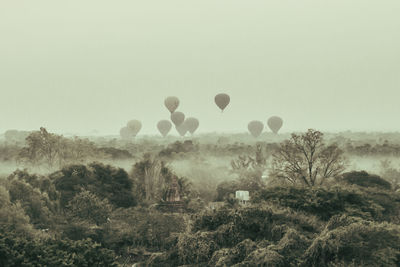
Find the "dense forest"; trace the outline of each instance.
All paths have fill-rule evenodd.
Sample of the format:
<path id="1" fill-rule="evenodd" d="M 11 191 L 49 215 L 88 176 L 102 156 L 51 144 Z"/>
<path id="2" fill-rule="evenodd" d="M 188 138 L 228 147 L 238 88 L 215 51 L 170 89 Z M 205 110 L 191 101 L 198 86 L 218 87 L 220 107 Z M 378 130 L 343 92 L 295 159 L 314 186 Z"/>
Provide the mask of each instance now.
<path id="1" fill-rule="evenodd" d="M 400 154 L 400 135 L 355 133 L 325 134 L 311 129 L 303 133 L 264 135 L 257 139 L 244 135 L 201 135 L 190 138 L 159 138 L 147 136 L 133 140 L 122 140 L 112 137 L 68 137 L 49 132 L 44 128 L 31 132 L 7 131 L 2 137 L 0 147 L 0 266 L 133 266 L 232 266 L 400 266 L 400 166 L 396 159 Z M 250 201 L 240 201 L 234 193 L 239 190 L 249 191 Z M 374 163 L 375 168 L 365 169 L 356 163 L 363 160 Z"/>

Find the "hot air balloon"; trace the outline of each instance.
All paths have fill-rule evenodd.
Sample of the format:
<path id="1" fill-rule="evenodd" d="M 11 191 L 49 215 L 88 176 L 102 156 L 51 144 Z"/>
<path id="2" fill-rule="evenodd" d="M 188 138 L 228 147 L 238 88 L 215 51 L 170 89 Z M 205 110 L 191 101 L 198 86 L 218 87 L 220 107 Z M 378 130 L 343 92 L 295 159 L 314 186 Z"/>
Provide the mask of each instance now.
<path id="1" fill-rule="evenodd" d="M 279 117 L 277 116 L 273 116 L 269 118 L 267 123 L 270 129 L 276 134 L 277 134 L 280 129 L 281 128 L 283 124 L 283 120 Z"/>
<path id="2" fill-rule="evenodd" d="M 222 112 L 225 109 L 230 102 L 230 98 L 229 95 L 225 94 L 222 93 L 215 96 L 215 101 L 216 105 L 221 109 Z"/>
<path id="3" fill-rule="evenodd" d="M 133 137 L 135 137 L 141 129 L 142 127 L 142 125 L 140 121 L 136 120 L 132 120 L 127 123 L 127 127 L 130 131 L 130 133 L 131 133 Z"/>
<path id="4" fill-rule="evenodd" d="M 185 118 L 185 117 L 184 113 L 178 111 L 171 113 L 171 118 L 172 122 L 176 125 L 174 126 L 178 126 L 180 125 L 184 122 Z"/>
<path id="5" fill-rule="evenodd" d="M 121 138 L 125 140 L 129 140 L 131 138 L 131 134 L 129 129 L 127 128 L 129 127 L 124 127 L 120 129 L 120 134 Z"/>
<path id="6" fill-rule="evenodd" d="M 172 125 L 170 121 L 166 120 L 162 120 L 157 123 L 157 127 L 159 131 L 163 137 L 167 136 L 167 135 L 171 129 L 172 127 Z"/>
<path id="7" fill-rule="evenodd" d="M 194 134 L 194 133 L 197 129 L 199 127 L 199 123 L 198 119 L 191 117 L 189 118 L 187 118 L 184 122 L 188 131 L 192 134 Z"/>
<path id="8" fill-rule="evenodd" d="M 174 96 L 170 96 L 165 99 L 164 103 L 166 107 L 170 112 L 172 114 L 178 107 L 180 102 L 178 98 Z"/>
<path id="9" fill-rule="evenodd" d="M 252 136 L 256 138 L 260 136 L 264 128 L 264 124 L 260 121 L 258 121 L 254 120 L 256 121 L 251 121 L 248 125 L 248 129 Z"/>
<path id="10" fill-rule="evenodd" d="M 183 137 L 188 131 L 187 124 L 186 126 L 186 121 L 180 124 L 181 125 L 176 126 L 176 129 L 180 135 L 181 136 Z"/>

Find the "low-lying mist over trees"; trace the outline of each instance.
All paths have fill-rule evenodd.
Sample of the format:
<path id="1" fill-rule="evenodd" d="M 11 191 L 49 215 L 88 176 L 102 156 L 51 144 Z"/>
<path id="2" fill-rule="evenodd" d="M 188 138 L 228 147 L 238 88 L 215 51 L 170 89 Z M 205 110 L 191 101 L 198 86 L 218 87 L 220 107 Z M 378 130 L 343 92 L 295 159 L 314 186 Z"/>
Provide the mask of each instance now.
<path id="1" fill-rule="evenodd" d="M 14 169 L 8 172 L 3 168 L 0 183 L 0 266 L 68 266 L 125 266 L 136 263 L 140 266 L 373 266 L 397 266 L 400 262 L 400 163 L 397 158 L 400 148 L 400 134 L 375 134 L 356 133 L 326 134 L 315 130 L 272 138 L 260 136 L 257 140 L 248 135 L 198 135 L 194 137 L 176 138 L 138 137 L 134 140 L 106 137 L 67 137 L 49 132 L 43 127 L 36 131 L 29 132 L 7 131 L 0 144 L 0 164 Z M 235 191 L 249 191 L 250 200 L 246 202 L 240 201 Z M 370 166 L 366 171 L 361 166 Z M 357 167 L 357 162 L 364 162 Z"/>

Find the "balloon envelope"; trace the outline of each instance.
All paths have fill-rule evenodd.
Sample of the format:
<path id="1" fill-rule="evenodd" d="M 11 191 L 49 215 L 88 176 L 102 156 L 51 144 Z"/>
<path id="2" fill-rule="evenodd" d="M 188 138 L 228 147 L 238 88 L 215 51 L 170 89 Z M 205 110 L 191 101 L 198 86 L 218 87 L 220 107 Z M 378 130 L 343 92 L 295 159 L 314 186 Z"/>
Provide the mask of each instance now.
<path id="1" fill-rule="evenodd" d="M 125 140 L 128 140 L 132 137 L 129 129 L 127 128 L 129 127 L 124 127 L 120 129 L 120 134 L 121 138 Z"/>
<path id="2" fill-rule="evenodd" d="M 185 117 L 184 113 L 178 111 L 171 113 L 171 118 L 172 122 L 176 125 L 174 126 L 178 126 L 180 125 L 184 122 L 185 118 Z"/>
<path id="3" fill-rule="evenodd" d="M 264 128 L 264 124 L 260 121 L 251 121 L 248 125 L 248 129 L 252 136 L 256 138 L 260 136 Z"/>
<path id="4" fill-rule="evenodd" d="M 170 112 L 171 113 L 175 112 L 175 111 L 178 107 L 180 102 L 178 98 L 174 96 L 170 96 L 165 99 L 164 103 L 166 107 Z"/>
<path id="5" fill-rule="evenodd" d="M 186 124 L 185 122 L 183 123 L 179 124 L 181 125 L 176 126 L 176 130 L 178 131 L 179 135 L 183 137 L 187 133 L 188 129 Z"/>
<path id="6" fill-rule="evenodd" d="M 192 134 L 194 134 L 194 133 L 197 129 L 199 127 L 199 123 L 198 119 L 191 117 L 189 118 L 187 118 L 184 122 L 188 131 Z"/>
<path id="7" fill-rule="evenodd" d="M 132 120 L 127 123 L 127 127 L 130 131 L 130 133 L 134 136 L 136 136 L 140 130 L 141 130 L 142 126 L 141 122 L 137 120 Z"/>
<path id="8" fill-rule="evenodd" d="M 166 120 L 162 120 L 157 123 L 157 127 L 159 131 L 163 137 L 167 136 L 167 135 L 171 129 L 172 127 L 172 125 L 170 121 Z"/>
<path id="9" fill-rule="evenodd" d="M 221 109 L 222 112 L 225 109 L 230 102 L 230 98 L 229 95 L 225 94 L 222 93 L 215 96 L 215 101 L 216 105 Z"/>
<path id="10" fill-rule="evenodd" d="M 283 120 L 279 117 L 277 116 L 273 116 L 269 118 L 267 123 L 270 129 L 276 134 L 277 134 L 280 129 L 281 128 L 283 124 Z"/>

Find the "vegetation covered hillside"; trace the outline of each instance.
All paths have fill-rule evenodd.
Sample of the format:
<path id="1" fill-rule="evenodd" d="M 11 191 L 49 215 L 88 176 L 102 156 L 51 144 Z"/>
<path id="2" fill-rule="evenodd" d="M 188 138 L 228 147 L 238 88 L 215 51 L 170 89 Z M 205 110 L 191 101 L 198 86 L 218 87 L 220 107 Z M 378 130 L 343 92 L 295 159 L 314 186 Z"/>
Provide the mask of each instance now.
<path id="1" fill-rule="evenodd" d="M 400 213 L 399 170 L 388 162 L 383 162 L 380 175 L 348 169 L 348 154 L 339 144 L 325 141 L 323 133 L 313 130 L 293 135 L 287 140 L 273 145 L 261 142 L 252 145 L 214 144 L 228 149 L 220 154 L 204 150 L 205 145 L 197 141 L 174 142 L 161 147 L 149 145 L 142 154 L 77 138 L 71 139 L 49 133 L 43 128 L 26 136 L 27 140 L 23 145 L 13 144 L 11 149 L 3 149 L 2 160 L 22 156 L 21 168 L 3 177 L 0 182 L 0 266 L 128 266 L 134 264 L 138 266 L 400 266 Z M 237 190 L 250 191 L 250 201 L 241 204 L 235 196 Z M 121 157 L 131 162 L 127 169 L 111 163 L 112 157 L 116 161 Z M 81 146 L 89 147 L 84 154 L 80 152 Z M 219 165 L 212 164 L 220 157 Z"/>

